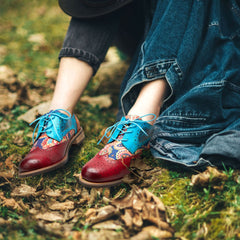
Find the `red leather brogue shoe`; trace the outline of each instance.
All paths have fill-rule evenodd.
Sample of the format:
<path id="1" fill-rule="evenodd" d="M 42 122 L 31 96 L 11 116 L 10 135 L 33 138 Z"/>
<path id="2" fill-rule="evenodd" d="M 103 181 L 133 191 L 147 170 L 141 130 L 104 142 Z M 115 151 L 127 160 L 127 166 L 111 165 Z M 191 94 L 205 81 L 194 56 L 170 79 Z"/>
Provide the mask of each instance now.
<path id="1" fill-rule="evenodd" d="M 108 128 L 105 132 L 104 137 L 110 138 L 107 144 L 96 156 L 83 166 L 79 179 L 82 184 L 91 187 L 100 187 L 116 185 L 121 183 L 124 176 L 129 173 L 130 164 L 132 160 L 140 155 L 143 149 L 147 147 L 149 142 L 152 129 L 152 125 L 148 123 L 155 120 L 156 116 L 154 114 L 150 114 L 153 115 L 153 119 L 149 121 L 143 121 L 141 118 L 145 116 L 139 117 L 127 116 L 122 118 L 121 121 Z"/>
<path id="2" fill-rule="evenodd" d="M 31 176 L 51 171 L 62 166 L 67 163 L 69 150 L 72 144 L 80 144 L 84 139 L 84 134 L 83 130 L 80 126 L 79 122 L 76 116 L 70 114 L 68 111 L 60 109 L 52 111 L 35 120 L 34 122 L 38 122 L 34 130 L 35 131 L 38 126 L 38 129 L 36 139 L 32 148 L 30 151 L 20 163 L 19 166 L 19 176 L 22 177 Z"/>

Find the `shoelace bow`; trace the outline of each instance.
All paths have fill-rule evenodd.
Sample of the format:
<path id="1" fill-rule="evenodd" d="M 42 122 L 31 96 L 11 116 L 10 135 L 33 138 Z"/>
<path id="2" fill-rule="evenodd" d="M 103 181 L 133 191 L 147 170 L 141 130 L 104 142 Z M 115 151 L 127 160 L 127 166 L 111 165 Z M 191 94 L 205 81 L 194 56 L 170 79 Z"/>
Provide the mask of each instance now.
<path id="1" fill-rule="evenodd" d="M 119 135 L 118 136 L 125 133 L 130 132 L 129 129 L 134 127 L 137 126 L 147 137 L 148 135 L 148 134 L 139 124 L 139 123 L 144 122 L 150 122 L 156 119 L 156 115 L 154 114 L 146 114 L 146 115 L 139 117 L 133 120 L 128 119 L 124 121 L 120 121 L 111 126 L 106 129 L 104 134 L 100 140 L 99 140 L 97 144 L 101 143 L 101 142 L 105 136 L 108 139 L 110 139 L 116 129 L 120 131 Z M 150 120 L 144 121 L 141 119 L 143 118 L 150 115 L 154 117 Z M 127 141 L 127 139 L 121 139 L 121 141 Z M 122 126 L 123 124 L 123 128 L 119 128 Z M 117 138 L 114 138 L 114 140 L 117 140 Z"/>
<path id="2" fill-rule="evenodd" d="M 58 132 L 57 129 L 56 125 L 53 120 L 56 116 L 64 120 L 67 120 L 71 118 L 71 114 L 67 110 L 61 109 L 56 109 L 58 110 L 54 110 L 47 113 L 38 118 L 31 123 L 30 122 L 30 126 L 37 122 L 37 123 L 33 131 L 32 139 L 33 143 L 34 143 L 37 137 L 35 138 L 34 136 L 37 129 L 39 127 L 42 122 L 43 124 L 42 130 L 38 129 L 38 133 L 37 136 L 40 136 L 41 133 L 46 133 L 52 129 L 52 127 L 59 138 L 61 138 L 61 137 Z M 68 114 L 69 115 L 62 114 L 58 111 L 62 111 Z M 50 122 L 52 124 L 47 124 Z"/>

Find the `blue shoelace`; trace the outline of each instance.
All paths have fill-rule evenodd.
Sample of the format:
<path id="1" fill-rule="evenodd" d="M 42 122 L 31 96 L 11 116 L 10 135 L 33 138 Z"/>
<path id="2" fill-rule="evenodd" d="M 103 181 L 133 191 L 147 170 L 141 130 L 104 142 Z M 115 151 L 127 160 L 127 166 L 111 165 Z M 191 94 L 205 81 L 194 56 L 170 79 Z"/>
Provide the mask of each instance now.
<path id="1" fill-rule="evenodd" d="M 55 132 L 60 139 L 61 137 L 58 132 L 54 122 L 53 119 L 56 117 L 60 118 L 64 120 L 67 120 L 71 118 L 71 113 L 66 110 L 62 109 L 58 109 L 56 110 L 52 110 L 38 118 L 31 123 L 30 122 L 30 126 L 36 122 L 38 122 L 37 123 L 33 131 L 32 139 L 33 143 L 34 143 L 37 137 L 35 139 L 34 136 L 36 131 L 39 127 L 43 122 L 42 126 L 43 126 L 41 130 L 39 128 L 38 131 L 37 136 L 40 136 L 40 134 L 55 131 Z M 61 111 L 62 111 L 68 114 L 68 116 L 60 112 Z"/>
<path id="2" fill-rule="evenodd" d="M 118 136 L 125 133 L 129 133 L 133 132 L 129 129 L 136 127 L 135 126 L 139 128 L 147 137 L 148 135 L 144 129 L 138 124 L 144 122 L 146 122 L 147 123 L 155 120 L 156 119 L 156 115 L 154 114 L 146 114 L 146 115 L 139 117 L 133 120 L 128 119 L 124 121 L 120 121 L 111 126 L 106 129 L 104 134 L 97 144 L 99 144 L 103 139 L 105 137 L 108 139 L 110 139 L 113 134 L 115 130 L 119 130 L 120 132 Z M 154 117 L 150 120 L 145 121 L 141 119 L 143 118 L 150 115 Z M 121 139 L 121 141 L 126 141 L 129 139 Z M 123 128 L 118 126 L 123 126 L 121 125 L 125 126 Z M 117 140 L 117 138 L 112 139 L 115 140 Z"/>

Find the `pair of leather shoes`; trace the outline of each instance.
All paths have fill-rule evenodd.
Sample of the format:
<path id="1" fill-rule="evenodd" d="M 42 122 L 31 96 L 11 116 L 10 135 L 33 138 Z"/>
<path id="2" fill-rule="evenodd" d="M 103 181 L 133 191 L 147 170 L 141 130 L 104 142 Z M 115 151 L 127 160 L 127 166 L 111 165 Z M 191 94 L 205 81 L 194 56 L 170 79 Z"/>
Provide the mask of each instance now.
<path id="1" fill-rule="evenodd" d="M 129 173 L 130 164 L 132 160 L 140 155 L 143 149 L 148 147 L 148 145 L 152 130 L 152 126 L 149 122 L 155 120 L 156 116 L 152 113 L 153 119 L 149 121 L 143 121 L 142 117 L 134 116 L 127 116 L 122 118 L 119 122 L 108 128 L 100 141 L 104 138 L 109 138 L 108 142 L 105 146 L 96 156 L 83 166 L 79 179 L 82 184 L 91 187 L 99 187 L 116 185 L 122 182 L 123 177 Z M 21 177 L 34 175 L 51 171 L 65 164 L 68 160 L 68 154 L 71 144 L 80 144 L 84 138 L 84 134 L 78 120 L 75 116 L 64 110 L 60 111 L 56 110 L 50 112 L 36 120 L 38 122 L 35 129 L 38 127 L 38 132 L 33 146 L 30 152 L 21 162 L 19 166 L 19 176 Z"/>

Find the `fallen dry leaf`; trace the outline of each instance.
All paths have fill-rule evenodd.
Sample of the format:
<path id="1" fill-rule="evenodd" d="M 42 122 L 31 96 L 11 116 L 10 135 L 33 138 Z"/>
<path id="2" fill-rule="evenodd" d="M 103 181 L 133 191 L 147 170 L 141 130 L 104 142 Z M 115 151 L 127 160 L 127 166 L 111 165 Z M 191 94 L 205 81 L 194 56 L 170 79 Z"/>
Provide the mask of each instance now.
<path id="1" fill-rule="evenodd" d="M 27 94 L 29 101 L 27 101 L 27 104 L 31 106 L 35 106 L 40 104 L 41 103 L 46 102 L 51 100 L 52 96 L 52 94 L 49 94 L 43 93 L 37 89 L 31 89 L 27 88 Z M 46 85 L 48 85 L 47 82 Z"/>
<path id="2" fill-rule="evenodd" d="M 41 44 L 45 44 L 46 40 L 45 39 L 45 35 L 42 33 L 37 33 L 35 34 L 31 34 L 28 39 L 29 43 L 30 42 Z"/>
<path id="3" fill-rule="evenodd" d="M 10 85 L 16 82 L 17 80 L 15 72 L 8 66 L 6 65 L 1 65 L 0 68 L 0 82 L 4 83 L 8 85 Z"/>
<path id="4" fill-rule="evenodd" d="M 140 232 L 134 236 L 129 239 L 132 240 L 152 240 L 152 237 L 149 232 L 145 231 L 144 232 L 142 231 Z"/>
<path id="5" fill-rule="evenodd" d="M 121 215 L 121 221 L 122 219 L 124 223 L 127 228 L 132 228 L 133 224 L 133 211 L 132 213 L 131 209 L 125 209 L 124 214 L 125 215 Z"/>
<path id="6" fill-rule="evenodd" d="M 83 187 L 81 192 L 80 197 L 79 204 L 82 204 L 89 201 L 90 197 L 89 193 L 87 189 Z"/>
<path id="7" fill-rule="evenodd" d="M 165 231 L 160 229 L 155 226 L 146 226 L 148 227 L 144 227 L 141 232 L 131 238 L 131 240 L 146 240 L 154 238 L 163 239 L 170 239 L 174 236 L 173 235 L 171 232 Z"/>
<path id="8" fill-rule="evenodd" d="M 90 198 L 88 202 L 88 205 L 91 206 L 92 206 L 97 199 L 98 197 L 98 193 L 96 188 L 91 188 L 90 193 Z"/>
<path id="9" fill-rule="evenodd" d="M 8 171 L 9 172 L 2 172 L 1 170 L 0 175 L 0 180 L 2 178 L 6 179 L 4 180 L 10 179 L 14 177 L 13 173 Z"/>
<path id="10" fill-rule="evenodd" d="M 0 86 L 0 110 L 1 110 L 5 108 L 12 109 L 13 107 L 16 103 L 18 98 L 18 94 L 15 92 L 13 93 L 8 90 L 9 89 Z"/>
<path id="11" fill-rule="evenodd" d="M 85 215 L 86 217 L 86 222 L 84 223 L 91 225 L 95 224 L 93 228 L 101 227 L 105 224 L 110 221 L 110 226 L 115 220 L 117 216 L 122 223 L 122 228 L 127 229 L 127 232 L 132 231 L 139 231 L 143 226 L 147 226 L 150 224 L 154 227 L 156 236 L 173 236 L 174 230 L 171 226 L 167 221 L 165 207 L 160 199 L 146 189 L 141 189 L 133 185 L 131 192 L 123 197 L 122 198 L 120 193 L 116 199 L 109 200 L 109 205 L 98 209 L 92 208 L 87 211 Z M 151 236 L 152 232 L 150 233 L 141 233 L 141 236 Z M 96 225 L 97 222 L 100 225 Z"/>
<path id="12" fill-rule="evenodd" d="M 110 95 L 111 94 L 105 94 L 107 95 L 103 95 L 95 97 L 84 96 L 79 99 L 83 102 L 86 102 L 92 105 L 93 106 L 94 106 L 98 105 L 100 109 L 107 108 L 108 108 L 112 105 L 112 101 Z"/>
<path id="13" fill-rule="evenodd" d="M 23 211 L 24 209 L 17 203 L 15 199 L 12 198 L 10 199 L 5 198 L 3 201 L 3 206 L 4 206 L 11 209 L 19 211 Z"/>
<path id="14" fill-rule="evenodd" d="M 25 141 L 23 137 L 24 136 L 24 132 L 25 131 L 21 130 L 17 132 L 16 132 L 15 136 L 12 142 L 14 142 L 12 143 L 18 146 L 20 146 L 20 147 L 25 145 Z"/>
<path id="15" fill-rule="evenodd" d="M 22 184 L 18 187 L 14 188 L 11 194 L 12 197 L 27 197 L 34 196 L 36 193 L 36 189 L 30 186 L 25 184 Z"/>
<path id="16" fill-rule="evenodd" d="M 38 33 L 34 34 L 31 34 L 28 39 L 28 41 L 34 44 L 33 49 L 34 50 L 36 51 L 46 46 L 46 42 L 47 42 L 45 38 L 45 34 L 43 33 Z"/>
<path id="17" fill-rule="evenodd" d="M 0 131 L 4 131 L 9 129 L 10 127 L 10 123 L 5 121 L 2 121 L 0 124 Z"/>
<path id="18" fill-rule="evenodd" d="M 54 79 L 54 81 L 57 77 L 58 71 L 58 69 L 47 68 L 47 70 L 46 68 L 44 74 L 46 78 Z"/>
<path id="19" fill-rule="evenodd" d="M 161 200 L 152 193 L 146 189 L 143 189 L 143 194 L 145 198 L 148 202 L 154 202 L 156 205 L 158 209 L 159 210 L 164 212 L 166 210 L 164 205 Z"/>
<path id="20" fill-rule="evenodd" d="M 61 196 L 61 191 L 59 189 L 53 190 L 51 188 L 47 187 L 44 192 L 45 194 L 46 195 L 50 197 L 56 198 Z"/>
<path id="21" fill-rule="evenodd" d="M 217 170 L 217 169 L 212 167 L 208 167 L 206 168 L 208 169 L 203 172 L 196 175 L 193 175 L 191 179 L 191 185 L 194 186 L 200 187 L 204 187 L 209 186 L 210 182 L 213 187 L 223 185 L 223 184 L 228 178 L 226 174 Z"/>
<path id="22" fill-rule="evenodd" d="M 121 223 L 117 220 L 109 220 L 107 221 L 101 222 L 93 225 L 92 228 L 95 229 L 105 229 L 114 230 L 118 230 L 122 229 Z"/>
<path id="23" fill-rule="evenodd" d="M 26 123 L 30 123 L 33 122 L 36 118 L 37 117 L 46 113 L 49 111 L 50 103 L 50 101 L 46 102 L 44 102 L 34 107 L 22 115 L 18 117 L 18 120 L 22 120 L 28 122 Z"/>
<path id="24" fill-rule="evenodd" d="M 50 233 L 50 234 L 55 236 L 59 238 L 59 237 L 63 238 L 64 237 L 68 237 L 68 234 L 69 236 L 72 228 L 73 228 L 74 224 L 70 223 L 66 223 L 52 222 L 48 222 L 40 220 L 38 220 L 38 226 L 42 231 Z"/>
<path id="25" fill-rule="evenodd" d="M 131 208 L 133 207 L 134 192 L 132 191 L 131 190 L 130 194 L 126 195 L 125 197 L 121 198 L 120 197 L 112 200 L 111 203 L 111 204 L 120 209 Z"/>
<path id="26" fill-rule="evenodd" d="M 35 216 L 36 219 L 39 219 L 51 222 L 59 221 L 63 221 L 64 220 L 64 216 L 58 212 L 47 212 L 43 213 L 39 213 L 36 215 Z"/>
<path id="27" fill-rule="evenodd" d="M 74 209 L 74 203 L 73 201 L 59 202 L 56 201 L 56 202 L 50 204 L 49 202 L 49 208 L 52 210 L 60 210 L 58 211 L 70 210 Z"/>
<path id="28" fill-rule="evenodd" d="M 124 239 L 123 233 L 121 232 L 112 231 L 108 230 L 101 230 L 97 232 L 87 232 L 83 231 L 81 235 L 81 240 L 119 240 Z"/>
<path id="29" fill-rule="evenodd" d="M 114 207 L 110 205 L 109 206 L 105 206 L 101 208 L 97 209 L 88 209 L 88 210 L 85 215 L 86 215 L 86 223 L 90 225 L 106 220 L 112 217 L 113 216 L 119 215 L 119 211 Z"/>
<path id="30" fill-rule="evenodd" d="M 130 168 L 131 166 L 131 168 L 135 168 L 141 170 L 149 170 L 154 168 L 148 165 L 140 158 L 137 158 L 132 161 L 131 162 Z"/>
<path id="31" fill-rule="evenodd" d="M 135 211 L 132 219 L 133 225 L 139 228 L 142 227 L 143 223 L 143 221 L 141 213 L 139 211 Z"/>
<path id="32" fill-rule="evenodd" d="M 0 226 L 9 225 L 10 223 L 10 221 L 8 220 L 3 219 L 5 218 L 0 217 Z"/>
<path id="33" fill-rule="evenodd" d="M 15 154 L 13 154 L 9 156 L 5 161 L 5 165 L 9 170 L 10 168 L 10 170 L 14 168 L 14 163 L 12 162 L 18 159 L 18 156 Z"/>

